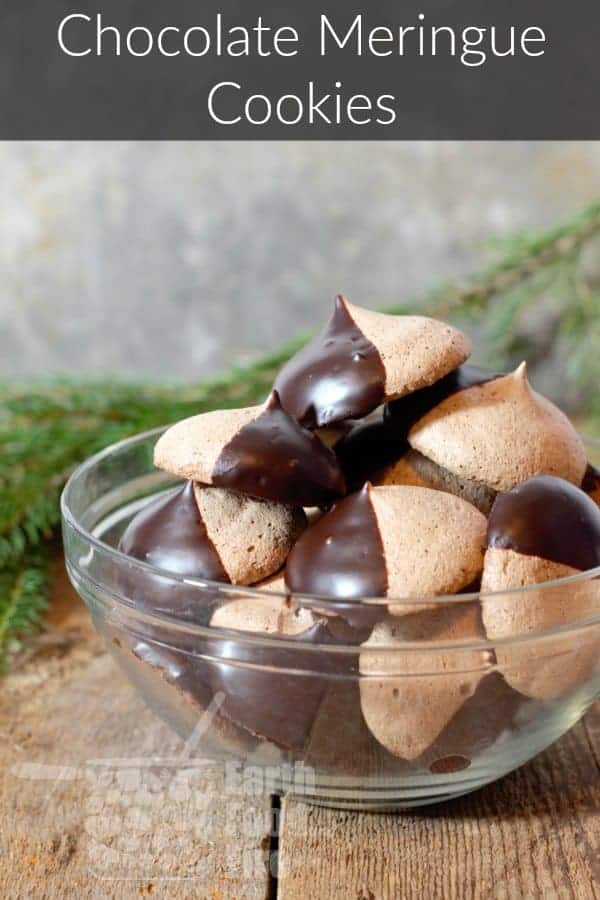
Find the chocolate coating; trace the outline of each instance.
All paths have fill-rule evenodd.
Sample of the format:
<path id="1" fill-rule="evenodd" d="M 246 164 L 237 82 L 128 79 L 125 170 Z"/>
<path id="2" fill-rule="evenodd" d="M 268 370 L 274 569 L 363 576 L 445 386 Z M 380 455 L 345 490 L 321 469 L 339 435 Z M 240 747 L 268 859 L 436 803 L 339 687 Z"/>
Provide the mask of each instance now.
<path id="1" fill-rule="evenodd" d="M 590 494 L 600 491 L 600 470 L 589 462 L 582 482 L 581 488 L 585 493 Z"/>
<path id="2" fill-rule="evenodd" d="M 175 649 L 169 631 L 153 625 L 149 634 L 135 644 L 134 652 L 139 659 L 162 671 L 166 680 L 192 699 L 200 710 L 205 709 L 214 695 L 223 692 L 217 718 L 240 730 L 239 735 L 266 740 L 284 749 L 301 753 L 307 745 L 324 696 L 330 688 L 330 676 L 356 672 L 356 654 L 332 655 L 302 648 L 302 644 L 335 644 L 327 622 L 324 618 L 296 636 L 265 635 L 262 644 L 253 640 L 261 635 L 248 633 L 237 639 L 219 635 L 219 629 L 214 629 L 215 637 L 181 636 Z M 292 648 L 281 645 L 283 639 L 297 645 Z M 124 634 L 124 641 L 127 645 L 131 640 Z"/>
<path id="3" fill-rule="evenodd" d="M 193 482 L 189 481 L 173 493 L 160 497 L 141 510 L 128 525 L 120 540 L 119 549 L 126 554 L 156 567 L 181 575 L 223 582 L 230 582 L 216 550 L 209 537 L 195 500 Z"/>
<path id="4" fill-rule="evenodd" d="M 298 424 L 282 407 L 277 392 L 273 390 L 264 409 L 257 418 L 240 429 L 223 449 L 216 462 L 212 475 L 213 484 L 255 497 L 296 506 L 324 506 L 345 493 L 345 481 L 335 455 L 319 438 Z"/>
<path id="5" fill-rule="evenodd" d="M 502 376 L 498 373 L 469 364 L 464 364 L 437 381 L 433 385 L 416 391 L 386 405 L 384 413 L 384 420 L 389 430 L 394 432 L 398 438 L 406 437 L 411 428 L 432 409 L 449 397 L 461 391 L 484 384 Z"/>
<path id="6" fill-rule="evenodd" d="M 279 647 L 277 636 L 271 635 L 261 647 L 249 641 L 224 640 L 207 642 L 209 655 L 214 659 L 203 663 L 207 671 L 207 679 L 213 692 L 222 691 L 225 695 L 220 713 L 252 733 L 286 749 L 300 751 L 307 745 L 321 702 L 329 684 L 329 676 L 348 663 L 344 656 L 337 656 L 300 649 L 303 643 L 329 644 L 334 643 L 326 620 L 319 620 L 308 629 L 294 636 L 281 636 L 299 646 L 295 648 Z"/>
<path id="7" fill-rule="evenodd" d="M 357 422 L 351 429 L 335 446 L 335 452 L 339 460 L 349 491 L 359 489 L 367 480 L 371 480 L 379 471 L 397 460 L 409 448 L 405 437 L 386 421 L 382 410 L 372 421 Z"/>
<path id="8" fill-rule="evenodd" d="M 489 548 L 509 549 L 524 555 L 534 556 L 584 571 L 600 565 L 600 508 L 580 489 L 560 478 L 544 475 L 531 478 L 506 493 L 499 494 L 493 505 L 488 524 L 487 544 Z"/>
<path id="9" fill-rule="evenodd" d="M 283 407 L 299 422 L 309 428 L 319 427 L 350 418 L 361 418 L 380 405 L 383 399 L 386 374 L 378 349 L 364 336 L 352 319 L 343 296 L 336 297 L 334 312 L 323 331 L 298 352 L 282 369 L 275 380 L 275 387 L 279 392 Z"/>
<path id="10" fill-rule="evenodd" d="M 337 655 L 302 649 L 301 643 L 332 643 L 327 622 L 320 621 L 301 634 L 284 638 L 299 645 L 293 648 L 281 646 L 277 636 L 271 634 L 262 645 L 242 640 L 196 638 L 193 645 L 177 650 L 165 647 L 169 635 L 138 642 L 133 651 L 138 658 L 159 671 L 166 680 L 190 700 L 199 714 L 216 694 L 223 693 L 215 719 L 216 733 L 224 732 L 239 742 L 240 746 L 266 741 L 292 753 L 299 760 L 312 748 L 311 761 L 316 764 L 331 754 L 331 743 L 339 741 L 340 735 L 348 726 L 347 717 L 352 710 L 353 718 L 351 735 L 347 735 L 343 753 L 352 757 L 357 733 L 368 732 L 362 721 L 357 685 L 357 654 Z M 334 701 L 324 712 L 324 701 L 333 695 Z"/>
<path id="11" fill-rule="evenodd" d="M 352 598 L 385 596 L 387 592 L 387 572 L 382 541 L 377 521 L 369 495 L 370 485 L 366 484 L 361 491 L 346 498 L 305 531 L 292 549 L 288 557 L 285 573 L 286 585 L 291 592 L 313 594 L 325 597 Z"/>

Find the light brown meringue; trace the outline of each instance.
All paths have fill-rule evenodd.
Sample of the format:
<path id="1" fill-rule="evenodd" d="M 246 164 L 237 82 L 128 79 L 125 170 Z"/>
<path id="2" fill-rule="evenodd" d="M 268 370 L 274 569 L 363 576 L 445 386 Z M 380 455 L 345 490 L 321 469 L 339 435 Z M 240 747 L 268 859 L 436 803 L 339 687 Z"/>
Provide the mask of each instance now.
<path id="1" fill-rule="evenodd" d="M 580 486 L 586 467 L 586 454 L 582 441 L 567 417 L 553 404 L 532 389 L 527 379 L 526 367 L 524 362 L 511 374 L 459 392 L 446 399 L 415 424 L 409 433 L 409 442 L 414 449 L 459 477 L 481 483 L 499 491 L 507 490 L 536 474 L 554 474 Z"/>
<path id="2" fill-rule="evenodd" d="M 471 343 L 468 337 L 449 324 L 425 316 L 389 315 L 362 308 L 345 301 L 351 318 L 362 333 L 378 351 L 386 372 L 384 392 L 385 400 L 392 400 L 433 383 L 463 363 L 470 355 Z"/>
<path id="3" fill-rule="evenodd" d="M 154 465 L 177 476 L 183 477 L 207 484 L 211 484 L 214 468 L 224 446 L 246 425 L 255 420 L 263 409 L 263 405 L 244 408 L 213 411 L 186 418 L 172 425 L 158 440 L 154 449 Z"/>
<path id="4" fill-rule="evenodd" d="M 256 583 L 280 570 L 292 546 L 307 523 L 303 510 L 265 501 L 255 500 L 228 490 L 194 484 L 194 495 L 208 536 L 218 555 L 231 583 L 249 585 Z"/>
<path id="5" fill-rule="evenodd" d="M 482 569 L 487 522 L 484 516 L 470 504 L 452 495 L 426 488 L 406 486 L 372 488 L 369 494 L 381 537 L 387 570 L 388 596 L 405 598 L 454 593 L 472 583 L 479 575 Z M 400 605 L 392 605 L 388 608 L 392 614 L 403 615 L 412 608 Z"/>
<path id="6" fill-rule="evenodd" d="M 579 570 L 563 564 L 501 548 L 491 548 L 486 551 L 482 584 L 482 616 L 487 637 L 492 640 L 525 636 L 575 624 L 600 613 L 600 581 L 588 579 L 546 585 L 542 583 L 579 574 Z M 508 684 L 533 699 L 552 700 L 569 693 L 583 684 L 600 665 L 600 634 L 597 626 L 574 633 L 558 634 L 521 643 L 498 644 L 495 651 L 499 668 Z M 532 585 L 529 591 L 515 592 L 517 587 Z"/>
<path id="7" fill-rule="evenodd" d="M 332 502 L 346 493 L 345 481 L 335 454 L 317 436 L 294 420 L 282 407 L 278 393 L 273 390 L 264 405 L 238 409 L 218 410 L 191 417 L 176 423 L 164 432 L 154 447 L 154 464 L 173 474 L 205 484 L 234 490 L 253 497 L 296 506 L 319 506 Z"/>
<path id="8" fill-rule="evenodd" d="M 490 511 L 496 492 L 485 485 L 457 476 L 416 451 L 409 449 L 401 458 L 378 473 L 373 479 L 373 485 L 408 485 L 425 487 L 454 494 L 472 504 L 486 516 Z"/>
<path id="9" fill-rule="evenodd" d="M 250 632 L 294 636 L 308 629 L 315 623 L 315 617 L 310 610 L 292 605 L 284 597 L 249 596 L 226 603 L 214 612 L 210 622 L 211 626 Z"/>
<path id="10" fill-rule="evenodd" d="M 261 581 L 254 584 L 253 587 L 261 590 L 276 593 L 283 594 L 287 593 L 284 577 L 284 570 L 280 570 L 280 571 L 269 577 Z"/>
<path id="11" fill-rule="evenodd" d="M 390 617 L 376 625 L 370 637 L 362 646 L 359 667 L 362 677 L 359 683 L 363 716 L 374 737 L 394 755 L 409 760 L 415 759 L 427 750 L 466 701 L 472 696 L 491 665 L 491 657 L 488 651 L 480 649 L 427 649 L 428 642 L 453 642 L 468 641 L 482 637 L 479 604 L 470 602 L 446 606 L 399 619 Z M 424 642 L 423 650 L 413 649 L 399 650 L 403 642 Z"/>

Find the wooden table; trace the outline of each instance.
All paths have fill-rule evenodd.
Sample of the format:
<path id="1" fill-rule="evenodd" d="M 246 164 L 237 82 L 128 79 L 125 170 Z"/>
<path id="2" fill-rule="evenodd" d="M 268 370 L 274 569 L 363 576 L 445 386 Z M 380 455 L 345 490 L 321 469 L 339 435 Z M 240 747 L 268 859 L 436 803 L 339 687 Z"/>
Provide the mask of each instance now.
<path id="1" fill-rule="evenodd" d="M 410 814 L 388 815 L 329 811 L 284 799 L 280 809 L 258 790 L 253 797 L 247 789 L 223 795 L 224 770 L 213 764 L 174 775 L 168 760 L 181 761 L 182 744 L 138 699 L 93 631 L 87 613 L 59 573 L 49 630 L 26 660 L 2 682 L 0 698 L 0 898 L 127 898 L 139 896 L 190 898 L 279 898 L 285 900 L 372 900 L 376 898 L 575 898 L 580 900 L 600 896 L 600 704 L 560 742 L 519 771 L 468 797 Z M 154 766 L 147 765 L 152 756 L 161 757 Z"/>

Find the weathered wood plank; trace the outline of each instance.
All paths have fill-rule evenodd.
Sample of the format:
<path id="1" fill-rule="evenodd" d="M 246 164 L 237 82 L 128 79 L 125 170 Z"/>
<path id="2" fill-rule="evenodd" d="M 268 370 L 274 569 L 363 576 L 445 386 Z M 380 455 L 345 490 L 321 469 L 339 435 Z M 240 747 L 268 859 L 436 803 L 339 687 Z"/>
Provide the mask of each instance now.
<path id="1" fill-rule="evenodd" d="M 293 800 L 283 800 L 279 860 L 279 900 L 304 900 L 308 897 L 332 900 L 381 900 L 493 898 L 513 900 L 520 898 L 592 898 L 600 896 L 600 705 L 595 706 L 584 721 L 551 748 L 518 771 L 472 795 L 409 814 L 358 814 L 311 807 Z"/>
<path id="2" fill-rule="evenodd" d="M 135 761 L 177 756 L 183 745 L 142 703 L 114 665 L 91 626 L 88 614 L 60 577 L 50 620 L 51 629 L 38 644 L 34 655 L 2 682 L 0 701 L 0 896 L 8 898 L 115 898 L 150 895 L 159 897 L 258 898 L 274 893 L 267 871 L 270 815 L 266 797 L 237 794 L 219 766 L 180 768 L 174 776 L 168 765 L 146 766 Z M 600 896 L 600 705 L 568 735 L 522 770 L 471 796 L 411 814 L 375 815 L 332 811 L 283 800 L 280 832 L 278 897 L 282 900 L 350 900 L 362 898 L 450 898 L 590 898 Z"/>
<path id="3" fill-rule="evenodd" d="M 269 893 L 268 860 L 270 809 L 268 797 L 243 795 L 243 786 L 236 788 L 220 766 L 196 767 L 197 757 L 173 768 L 170 761 L 181 753 L 183 744 L 142 703 L 96 637 L 84 609 L 61 578 L 51 618 L 52 629 L 39 645 L 35 656 L 3 680 L 0 701 L 0 895 L 4 898 L 117 898 L 151 894 L 158 897 L 263 898 Z M 149 767 L 147 761 L 158 755 L 163 761 Z"/>

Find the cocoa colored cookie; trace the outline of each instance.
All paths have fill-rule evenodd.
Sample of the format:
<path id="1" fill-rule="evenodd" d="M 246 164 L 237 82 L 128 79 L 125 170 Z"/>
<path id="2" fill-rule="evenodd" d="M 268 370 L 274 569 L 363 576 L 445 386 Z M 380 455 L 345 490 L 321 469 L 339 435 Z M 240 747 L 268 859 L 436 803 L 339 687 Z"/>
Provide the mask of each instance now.
<path id="1" fill-rule="evenodd" d="M 455 475 L 414 450 L 408 449 L 398 460 L 379 471 L 372 480 L 374 485 L 410 485 L 424 487 L 447 492 L 462 498 L 476 507 L 486 516 L 489 512 L 496 496 L 496 491 L 481 483 Z"/>
<path id="2" fill-rule="evenodd" d="M 223 694 L 222 714 L 238 726 L 255 736 L 292 752 L 302 752 L 309 743 L 321 705 L 340 666 L 337 657 L 321 652 L 318 645 L 337 643 L 326 618 L 314 614 L 311 610 L 297 606 L 284 596 L 249 595 L 225 604 L 215 611 L 211 620 L 215 653 L 209 665 L 209 684 L 214 692 Z M 219 635 L 220 628 L 233 631 L 232 636 Z M 256 636 L 254 640 L 248 640 L 248 634 Z M 260 634 L 264 641 L 255 640 Z"/>
<path id="3" fill-rule="evenodd" d="M 294 605 L 284 597 L 276 596 L 250 595 L 226 603 L 213 613 L 210 624 L 215 627 L 282 636 L 295 636 L 307 631 L 315 624 L 316 618 L 310 610 Z"/>
<path id="4" fill-rule="evenodd" d="M 422 316 L 392 316 L 356 307 L 340 295 L 336 300 L 333 314 L 323 331 L 298 352 L 282 369 L 274 382 L 284 408 L 301 423 L 312 429 L 349 419 L 362 418 L 387 400 L 392 400 L 433 383 L 464 362 L 470 352 L 470 340 L 450 325 Z"/>
<path id="5" fill-rule="evenodd" d="M 536 634 L 581 622 L 600 612 L 600 580 L 572 577 L 600 565 L 600 510 L 584 492 L 564 480 L 549 476 L 538 476 L 497 497 L 490 515 L 482 585 L 483 620 L 487 635 L 492 640 Z M 496 651 L 499 664 L 508 683 L 528 696 L 540 699 L 553 699 L 569 692 L 585 682 L 597 664 L 600 643 L 596 629 L 583 629 L 575 635 L 559 633 L 543 640 L 511 644 L 499 644 Z M 516 590 L 530 585 L 535 586 L 525 591 Z"/>
<path id="6" fill-rule="evenodd" d="M 301 426 L 281 408 L 278 394 L 274 391 L 263 406 L 209 412 L 180 421 L 167 430 L 159 439 L 155 448 L 154 461 L 157 466 L 175 475 L 189 478 L 201 483 L 225 488 L 253 497 L 296 506 L 318 506 L 329 503 L 346 492 L 344 480 L 335 455 L 316 435 Z"/>
<path id="7" fill-rule="evenodd" d="M 358 598 L 381 597 L 412 598 L 458 591 L 478 577 L 482 567 L 486 520 L 473 506 L 449 494 L 418 487 L 371 487 L 368 483 L 361 491 L 346 498 L 305 531 L 293 548 L 286 563 L 285 580 L 289 591 L 336 598 Z M 399 605 L 390 609 L 401 615 L 405 610 Z"/>
<path id="8" fill-rule="evenodd" d="M 398 618 L 390 617 L 376 625 L 370 638 L 364 643 L 359 665 L 361 674 L 360 691 L 363 716 L 375 738 L 392 754 L 407 760 L 416 759 L 426 752 L 469 698 L 473 696 L 479 684 L 490 670 L 493 655 L 486 649 L 460 649 L 460 643 L 483 638 L 478 602 L 443 604 L 437 608 Z M 437 643 L 450 645 L 446 649 L 432 646 Z M 401 651 L 404 644 L 413 645 Z M 452 648 L 451 643 L 456 642 L 458 648 Z"/>
<path id="9" fill-rule="evenodd" d="M 581 439 L 568 419 L 556 406 L 533 390 L 528 382 L 524 363 L 515 372 L 457 392 L 432 409 L 410 429 L 408 439 L 411 447 L 434 464 L 461 481 L 457 489 L 464 494 L 464 482 L 470 481 L 494 491 L 505 491 L 537 474 L 557 475 L 577 485 L 581 484 L 587 465 L 585 450 Z"/>
<path id="10" fill-rule="evenodd" d="M 302 509 L 249 498 L 224 489 L 202 486 L 189 481 L 180 488 L 156 499 L 134 517 L 121 538 L 120 549 L 125 553 L 159 568 L 181 575 L 237 584 L 253 584 L 278 571 L 282 566 L 294 542 L 307 523 Z"/>

